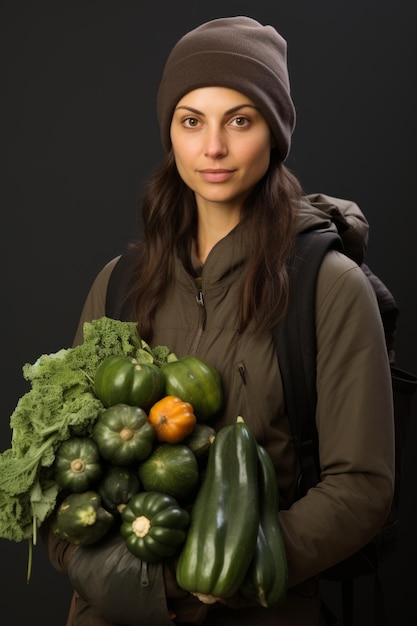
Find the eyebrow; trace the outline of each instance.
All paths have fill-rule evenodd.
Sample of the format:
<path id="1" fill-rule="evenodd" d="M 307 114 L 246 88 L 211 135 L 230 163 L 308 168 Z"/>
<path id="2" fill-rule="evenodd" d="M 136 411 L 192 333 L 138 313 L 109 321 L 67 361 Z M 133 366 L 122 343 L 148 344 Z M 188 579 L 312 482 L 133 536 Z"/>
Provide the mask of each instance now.
<path id="1" fill-rule="evenodd" d="M 258 110 L 256 106 L 249 103 L 244 103 L 235 106 L 228 110 L 224 112 L 224 115 L 229 115 L 246 107 Z M 174 110 L 181 110 L 183 109 L 190 112 L 200 115 L 204 115 L 205 114 L 201 111 L 190 106 L 182 105 L 175 108 L 177 109 Z"/>

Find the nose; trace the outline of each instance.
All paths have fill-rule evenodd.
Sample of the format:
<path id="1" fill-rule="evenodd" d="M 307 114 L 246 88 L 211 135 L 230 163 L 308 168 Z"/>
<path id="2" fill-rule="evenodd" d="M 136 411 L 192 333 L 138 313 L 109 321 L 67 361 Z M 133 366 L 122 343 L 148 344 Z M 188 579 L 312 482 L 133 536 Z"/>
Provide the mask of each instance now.
<path id="1" fill-rule="evenodd" d="M 204 154 L 207 157 L 215 159 L 221 158 L 226 155 L 227 151 L 227 147 L 224 135 L 221 129 L 217 127 L 212 127 L 207 129 L 207 132 L 205 137 Z"/>

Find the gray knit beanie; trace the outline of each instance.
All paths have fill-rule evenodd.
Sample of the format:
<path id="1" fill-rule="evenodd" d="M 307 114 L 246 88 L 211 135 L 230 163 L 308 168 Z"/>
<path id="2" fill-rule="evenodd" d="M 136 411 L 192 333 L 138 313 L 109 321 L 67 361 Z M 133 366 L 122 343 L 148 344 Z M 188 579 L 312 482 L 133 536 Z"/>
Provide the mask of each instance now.
<path id="1" fill-rule="evenodd" d="M 182 37 L 173 48 L 166 62 L 157 96 L 157 111 L 163 147 L 168 151 L 171 147 L 170 128 L 173 112 L 179 100 L 192 89 L 210 86 L 228 87 L 243 93 L 257 105 L 269 124 L 282 160 L 286 159 L 290 149 L 291 137 L 295 124 L 295 109 L 291 98 L 287 62 L 287 47 L 285 39 L 270 25 L 264 26 L 254 19 L 244 16 L 237 16 L 212 20 L 199 26 Z"/>

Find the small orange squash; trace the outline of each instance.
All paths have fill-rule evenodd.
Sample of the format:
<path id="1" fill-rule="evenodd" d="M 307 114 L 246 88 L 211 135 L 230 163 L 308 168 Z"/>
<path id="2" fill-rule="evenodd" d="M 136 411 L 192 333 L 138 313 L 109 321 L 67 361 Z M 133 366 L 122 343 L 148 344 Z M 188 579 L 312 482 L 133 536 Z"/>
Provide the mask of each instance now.
<path id="1" fill-rule="evenodd" d="M 156 437 L 159 442 L 173 443 L 174 444 L 179 443 L 192 432 L 196 423 L 196 418 L 193 407 L 191 404 L 174 395 L 169 395 L 162 398 L 153 405 L 150 410 L 148 416 L 148 421 L 154 426 L 156 433 Z"/>

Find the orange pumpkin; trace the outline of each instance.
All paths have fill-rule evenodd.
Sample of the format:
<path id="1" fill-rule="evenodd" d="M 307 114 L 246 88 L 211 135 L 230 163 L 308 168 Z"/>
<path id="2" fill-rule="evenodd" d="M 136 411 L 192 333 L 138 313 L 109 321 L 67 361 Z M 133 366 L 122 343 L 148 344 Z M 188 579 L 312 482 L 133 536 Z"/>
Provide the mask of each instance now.
<path id="1" fill-rule="evenodd" d="M 151 408 L 148 415 L 148 420 L 155 428 L 157 441 L 176 444 L 180 442 L 192 432 L 197 421 L 194 412 L 193 406 L 189 403 L 174 395 L 168 395 L 156 402 Z"/>

